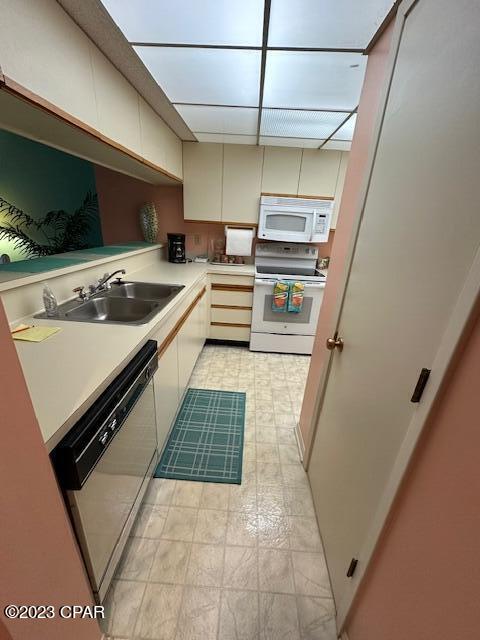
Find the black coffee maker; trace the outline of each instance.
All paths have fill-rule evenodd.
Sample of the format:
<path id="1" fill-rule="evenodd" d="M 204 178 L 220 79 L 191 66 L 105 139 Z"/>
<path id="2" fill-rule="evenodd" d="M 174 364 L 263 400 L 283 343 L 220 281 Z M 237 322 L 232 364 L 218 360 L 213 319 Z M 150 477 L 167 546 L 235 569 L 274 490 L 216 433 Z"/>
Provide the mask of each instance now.
<path id="1" fill-rule="evenodd" d="M 186 263 L 185 248 L 185 234 L 167 233 L 168 241 L 168 261 L 174 263 Z"/>

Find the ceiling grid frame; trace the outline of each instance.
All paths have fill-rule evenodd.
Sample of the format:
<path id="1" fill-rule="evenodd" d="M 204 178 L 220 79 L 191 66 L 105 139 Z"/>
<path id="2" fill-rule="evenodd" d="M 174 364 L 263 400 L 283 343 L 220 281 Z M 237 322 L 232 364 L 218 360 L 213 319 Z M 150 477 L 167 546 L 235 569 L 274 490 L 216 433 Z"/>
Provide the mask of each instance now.
<path id="1" fill-rule="evenodd" d="M 398 0 L 370 0 L 370 8 L 372 15 L 376 12 L 376 22 L 375 22 L 369 18 L 368 27 L 374 27 L 374 30 L 370 32 L 368 40 L 359 41 L 359 33 L 355 32 L 358 35 L 352 37 L 352 33 L 355 34 L 350 26 L 350 35 L 344 38 L 345 34 L 340 35 L 338 28 L 338 21 L 334 28 L 334 32 L 336 28 L 337 35 L 330 39 L 329 34 L 325 31 L 324 35 L 326 34 L 325 44 L 342 44 L 342 46 L 309 46 L 312 45 L 316 45 L 315 37 L 312 38 L 312 30 L 310 27 L 310 37 L 306 36 L 305 45 L 302 41 L 303 32 L 299 28 L 299 24 L 302 24 L 302 18 L 305 22 L 305 18 L 300 17 L 299 22 L 295 25 L 293 25 L 293 31 L 288 31 L 290 24 L 294 22 L 292 15 L 292 20 L 283 21 L 283 25 L 278 23 L 278 16 L 275 24 L 275 13 L 274 16 L 274 23 L 277 27 L 277 31 L 274 31 L 272 36 L 271 28 L 272 24 L 272 7 L 281 12 L 286 10 L 287 12 L 291 9 L 283 1 L 283 8 L 282 5 L 282 0 L 263 0 L 263 26 L 261 36 L 261 45 L 260 42 L 260 30 L 257 18 L 260 18 L 260 2 L 256 2 L 252 0 L 249 5 L 249 10 L 250 12 L 246 19 L 245 23 L 240 22 L 240 36 L 238 31 L 236 32 L 232 31 L 232 22 L 228 22 L 231 16 L 227 15 L 227 21 L 223 23 L 226 25 L 226 36 L 224 31 L 219 31 L 222 27 L 221 21 L 213 26 L 213 30 L 210 22 L 209 28 L 211 30 L 206 34 L 206 38 L 203 39 L 209 41 L 202 41 L 203 36 L 199 37 L 199 42 L 196 42 L 197 39 L 196 32 L 192 32 L 190 24 L 195 23 L 195 15 L 186 30 L 183 30 L 183 34 L 187 35 L 187 39 L 185 41 L 169 42 L 167 41 L 170 36 L 170 32 L 163 30 L 163 34 L 167 37 L 162 40 L 160 36 L 157 41 L 143 38 L 127 39 L 131 47 L 144 47 L 151 50 L 156 48 L 161 49 L 188 49 L 211 50 L 213 56 L 215 51 L 238 51 L 240 56 L 242 52 L 256 52 L 260 53 L 260 61 L 259 78 L 250 77 L 250 83 L 254 80 L 258 81 L 258 104 L 252 104 L 249 102 L 245 104 L 232 104 L 226 96 L 225 103 L 219 105 L 218 101 L 190 101 L 187 99 L 192 96 L 185 96 L 187 100 L 175 100 L 175 95 L 169 95 L 162 82 L 157 77 L 156 81 L 159 85 L 166 93 L 167 96 L 170 100 L 174 108 L 181 107 L 199 107 L 200 109 L 197 113 L 201 113 L 201 109 L 205 108 L 204 117 L 210 122 L 214 121 L 214 112 L 212 111 L 208 114 L 207 110 L 209 107 L 216 108 L 222 107 L 226 110 L 231 108 L 234 109 L 248 109 L 252 110 L 255 109 L 258 111 L 257 116 L 257 128 L 256 133 L 249 133 L 239 132 L 233 125 L 232 131 L 228 130 L 228 126 L 220 125 L 216 131 L 205 130 L 204 129 L 216 128 L 214 126 L 198 127 L 198 126 L 202 121 L 202 117 L 199 122 L 197 117 L 197 127 L 190 127 L 194 137 L 197 133 L 205 138 L 207 136 L 212 136 L 212 142 L 218 141 L 218 137 L 223 135 L 241 139 L 242 137 L 247 138 L 251 138 L 256 137 L 256 146 L 260 145 L 260 140 L 262 140 L 261 144 L 268 144 L 267 140 L 270 138 L 272 140 L 271 145 L 281 145 L 282 138 L 285 138 L 285 146 L 295 147 L 297 145 L 294 141 L 298 140 L 298 146 L 301 148 L 314 148 L 312 145 L 316 140 L 318 145 L 316 148 L 320 149 L 329 143 L 333 143 L 337 142 L 338 144 L 349 145 L 352 141 L 344 137 L 336 139 L 335 136 L 342 128 L 356 113 L 358 107 L 353 108 L 352 110 L 353 104 L 348 105 L 348 101 L 342 105 L 340 102 L 342 96 L 349 95 L 341 92 L 337 94 L 333 93 L 333 99 L 331 95 L 324 102 L 329 106 L 326 108 L 322 108 L 321 103 L 322 87 L 318 88 L 317 85 L 317 97 L 319 101 L 319 106 L 314 105 L 310 107 L 301 105 L 302 99 L 300 95 L 298 107 L 297 105 L 287 104 L 283 105 L 281 101 L 277 104 L 269 104 L 270 100 L 266 102 L 266 107 L 265 104 L 265 91 L 266 83 L 268 80 L 268 68 L 267 64 L 269 57 L 269 52 L 275 53 L 276 52 L 290 52 L 293 54 L 297 53 L 314 54 L 320 54 L 324 53 L 331 54 L 357 54 L 366 55 L 371 47 L 371 44 L 375 39 L 377 35 L 377 31 L 381 31 L 385 28 L 385 24 L 391 19 L 394 14 L 398 4 Z M 284 114 L 278 116 L 285 118 L 285 112 L 303 112 L 306 114 L 311 111 L 312 116 L 309 123 L 307 114 L 306 117 L 305 123 L 302 123 L 302 119 L 292 118 L 288 118 L 284 119 L 284 123 L 283 130 L 278 135 L 273 135 L 268 131 L 274 131 L 277 125 L 269 125 L 275 127 L 262 133 L 262 118 L 265 114 L 263 110 L 267 109 L 271 112 L 284 112 Z M 329 133 L 329 135 L 323 135 L 319 139 L 318 134 L 319 132 L 327 134 L 328 129 L 328 123 L 325 124 L 327 131 L 322 131 L 317 129 L 315 132 L 316 118 L 313 118 L 313 114 L 317 112 L 345 114 L 346 117 Z M 352 64 L 356 62 L 355 58 L 350 56 L 350 62 L 354 62 L 348 65 L 349 61 L 348 57 L 342 63 L 341 58 L 337 58 L 337 65 L 340 65 L 342 73 L 346 70 L 348 71 L 347 65 L 351 67 L 352 69 L 359 66 L 358 64 Z M 325 0 L 323 7 L 323 11 L 332 11 L 329 13 L 325 14 L 330 21 L 335 19 L 335 13 L 336 7 L 330 3 L 329 7 L 329 0 Z M 300 133 L 303 126 L 305 131 L 310 135 L 306 135 L 306 137 L 301 137 L 292 134 L 300 127 Z M 109 11 L 109 4 L 111 9 L 113 9 L 113 0 L 101 0 L 106 8 L 107 12 Z M 334 78 L 333 83 L 333 91 L 335 91 L 335 83 L 339 86 L 344 86 L 338 83 L 338 78 L 333 77 L 330 71 L 330 83 L 332 83 L 332 78 Z M 180 37 L 182 30 L 179 31 L 177 18 L 176 15 L 173 19 L 175 23 L 175 30 Z M 182 112 L 176 109 L 187 124 L 187 126 L 191 126 L 188 120 Z M 316 19 L 319 18 L 318 10 L 316 11 L 316 7 L 309 4 L 314 14 L 316 13 Z M 287 87 L 286 91 L 295 92 L 295 83 L 293 81 L 292 87 Z M 358 82 L 356 86 L 353 87 L 353 93 L 350 94 L 350 101 L 355 94 L 355 90 L 358 89 Z M 184 0 L 184 11 L 189 9 L 188 4 L 189 4 L 188 0 Z M 305 84 L 308 80 L 308 73 L 301 78 Z M 293 71 L 293 75 L 294 81 L 297 81 L 296 75 L 302 75 L 297 72 Z M 349 136 L 351 132 L 351 127 L 342 133 Z M 158 35 L 162 36 L 162 25 L 160 25 L 160 31 L 154 32 Z M 252 20 L 252 14 L 256 20 L 255 24 L 258 25 L 254 28 Z M 384 10 L 387 8 L 389 9 L 380 16 L 379 12 L 380 9 Z M 360 66 L 360 73 L 365 70 L 363 62 Z M 340 106 L 336 109 L 335 99 L 335 95 L 337 95 L 336 99 Z M 149 69 L 155 80 L 155 75 L 147 64 L 147 69 Z M 318 62 L 314 64 L 320 64 L 320 70 L 325 62 Z M 210 10 L 215 2 L 215 0 L 211 0 L 210 5 Z M 148 34 L 142 33 L 137 31 L 137 35 L 144 36 Z M 242 95 L 237 96 L 243 98 L 249 97 L 243 93 Z M 348 78 L 355 78 L 355 74 L 353 72 Z M 339 19 L 341 14 L 337 10 L 337 14 L 336 18 Z M 207 64 L 204 71 L 208 74 L 208 64 Z M 127 38 L 127 36 L 128 28 L 123 32 Z M 215 87 L 209 92 L 215 94 Z M 223 95 L 217 93 L 219 98 L 223 99 Z M 149 0 L 145 0 L 145 4 L 149 6 Z M 238 4 L 237 7 L 233 9 L 233 13 L 238 10 Z M 150 27 L 150 34 L 154 36 L 154 33 Z M 364 29 L 363 33 L 364 37 L 368 34 Z M 279 92 L 280 97 L 287 94 Z M 308 33 L 309 26 L 308 24 L 305 27 Z M 188 38 L 188 32 L 194 37 Z M 347 42 L 349 36 L 351 38 L 352 42 Z M 300 61 L 299 58 L 293 58 L 292 60 Z M 208 92 L 207 90 L 205 97 L 209 98 Z M 113 21 L 114 19 L 113 15 L 114 11 L 113 10 L 111 16 Z M 250 96 L 253 97 L 253 93 L 250 89 Z M 309 0 L 305 0 L 307 8 Z M 346 4 L 345 6 L 348 6 L 348 0 L 345 0 Z M 256 34 L 252 40 L 252 33 Z M 142 60 L 138 50 L 136 52 Z M 361 82 L 363 82 L 363 73 L 361 77 Z M 138 23 L 135 25 L 138 31 Z M 287 30 L 285 30 L 285 24 L 287 24 Z M 175 41 L 175 35 L 171 38 Z M 329 76 L 327 74 L 327 86 Z M 344 108 L 350 105 L 350 109 Z M 190 111 L 193 115 L 196 112 Z M 244 86 L 240 81 L 240 86 Z M 306 95 L 304 90 L 304 97 L 308 96 Z M 289 128 L 293 131 L 289 133 Z M 244 129 L 244 131 L 248 131 L 250 129 Z M 213 139 L 216 135 L 217 140 Z M 335 37 L 338 39 L 335 43 Z M 316 58 L 317 60 L 321 60 L 321 58 Z M 254 85 L 250 84 L 252 89 Z M 303 158 L 303 149 L 302 151 L 302 160 Z M 157 16 L 157 25 L 158 21 L 158 13 Z M 353 43 L 356 38 L 357 42 Z M 315 35 L 315 31 L 313 31 L 314 37 Z M 354 44 L 357 46 L 349 46 Z M 324 90 L 328 91 L 328 87 Z M 207 58 L 207 63 L 210 61 Z M 269 44 L 271 40 L 273 43 Z M 256 63 L 258 65 L 258 58 Z M 308 90 L 310 90 L 307 83 Z M 318 135 L 311 135 L 315 133 Z M 152 6 L 150 3 L 150 9 Z M 234 26 L 237 26 L 236 22 Z M 294 98 L 296 95 L 294 92 Z M 358 78 L 358 73 L 356 77 Z M 303 46 L 296 46 L 301 45 Z"/>

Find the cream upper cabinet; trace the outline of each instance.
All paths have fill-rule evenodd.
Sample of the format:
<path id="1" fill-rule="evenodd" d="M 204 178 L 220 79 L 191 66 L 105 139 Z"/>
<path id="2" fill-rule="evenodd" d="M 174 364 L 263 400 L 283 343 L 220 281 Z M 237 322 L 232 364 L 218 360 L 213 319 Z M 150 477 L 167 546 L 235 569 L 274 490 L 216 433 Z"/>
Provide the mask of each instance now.
<path id="1" fill-rule="evenodd" d="M 140 128 L 139 103 L 139 96 L 137 92 L 121 73 L 116 70 L 102 53 L 92 44 L 91 49 L 91 55 L 100 131 L 112 140 L 118 143 L 140 155 L 142 154 L 142 148 Z M 123 97 L 119 101 L 119 96 Z M 127 122 L 130 126 L 125 126 Z"/>
<path id="2" fill-rule="evenodd" d="M 296 195 L 298 190 L 302 153 L 302 149 L 298 148 L 281 147 L 265 146 L 261 190 L 264 193 L 283 194 Z"/>
<path id="3" fill-rule="evenodd" d="M 341 157 L 340 164 L 335 192 L 335 200 L 332 219 L 331 228 L 334 229 L 336 228 L 338 219 L 338 214 L 340 209 L 342 196 L 345 180 L 348 163 L 349 156 L 349 152 L 341 152 Z"/>
<path id="4" fill-rule="evenodd" d="M 334 197 L 340 165 L 341 156 L 341 152 L 335 151 L 325 151 L 313 149 L 304 149 L 301 166 L 298 193 L 299 195 L 314 196 L 321 196 Z"/>
<path id="5" fill-rule="evenodd" d="M 259 200 L 261 191 L 263 158 L 264 148 L 250 145 L 233 145 L 225 144 L 224 149 L 223 178 L 222 221 L 227 222 L 251 223 L 258 224 Z"/>
<path id="6" fill-rule="evenodd" d="M 222 144 L 210 143 L 184 142 L 183 147 L 184 203 L 184 219 L 192 220 L 220 221 L 222 204 L 222 172 L 224 148 Z"/>

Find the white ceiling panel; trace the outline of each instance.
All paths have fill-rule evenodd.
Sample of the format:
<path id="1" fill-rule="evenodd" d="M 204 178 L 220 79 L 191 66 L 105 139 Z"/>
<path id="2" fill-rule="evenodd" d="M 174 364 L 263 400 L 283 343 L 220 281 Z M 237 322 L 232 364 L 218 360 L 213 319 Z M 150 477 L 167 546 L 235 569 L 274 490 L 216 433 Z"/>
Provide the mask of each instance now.
<path id="1" fill-rule="evenodd" d="M 278 47 L 329 48 L 365 48 L 393 5 L 393 0 L 333 0 L 272 0 L 270 18 L 269 38 L 268 45 Z"/>
<path id="2" fill-rule="evenodd" d="M 351 141 L 329 140 L 321 149 L 326 150 L 349 151 L 351 147 Z"/>
<path id="3" fill-rule="evenodd" d="M 189 0 L 174 3 L 169 0 L 102 0 L 103 4 L 129 41 L 139 42 L 228 45 L 240 45 L 259 46 L 262 42 L 263 16 L 264 6 L 263 0 Z"/>
<path id="4" fill-rule="evenodd" d="M 154 78 L 173 103 L 195 103 L 246 106 L 258 106 L 261 56 L 260 51 L 150 47 L 139 46 L 134 48 Z"/>
<path id="5" fill-rule="evenodd" d="M 334 134 L 333 139 L 336 140 L 351 141 L 353 137 L 354 130 L 356 123 L 357 114 L 353 114 L 345 124 Z"/>
<path id="6" fill-rule="evenodd" d="M 194 135 L 196 136 L 199 142 L 212 142 L 216 143 L 239 144 L 247 144 L 252 145 L 256 144 L 256 135 L 244 135 L 225 134 L 203 133 L 195 133 Z"/>
<path id="7" fill-rule="evenodd" d="M 335 112 L 291 110 L 263 109 L 261 123 L 261 135 L 293 137 L 300 138 L 324 139 L 329 137 L 333 132 L 344 120 L 347 114 L 343 112 Z"/>
<path id="8" fill-rule="evenodd" d="M 175 105 L 181 116 L 192 131 L 196 132 L 213 133 L 256 134 L 258 117 L 258 109 L 254 109 L 231 107 L 203 106 L 195 105 Z"/>
<path id="9" fill-rule="evenodd" d="M 266 136 L 260 136 L 259 143 L 260 145 L 271 146 L 298 147 L 296 148 L 317 148 L 325 141 L 321 140 L 295 138 L 284 137 Z"/>
<path id="10" fill-rule="evenodd" d="M 358 104 L 366 66 L 367 58 L 360 54 L 351 53 L 299 52 L 269 51 L 267 55 L 264 95 L 264 106 L 290 108 L 353 110 Z"/>

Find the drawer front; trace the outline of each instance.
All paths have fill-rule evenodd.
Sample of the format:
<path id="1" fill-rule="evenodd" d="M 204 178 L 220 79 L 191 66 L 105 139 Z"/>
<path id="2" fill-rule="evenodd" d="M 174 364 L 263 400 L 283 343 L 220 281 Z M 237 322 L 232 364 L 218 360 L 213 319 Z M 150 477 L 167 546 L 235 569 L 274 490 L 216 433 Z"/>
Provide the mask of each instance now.
<path id="1" fill-rule="evenodd" d="M 210 328 L 210 337 L 214 339 L 229 340 L 249 342 L 250 340 L 250 327 L 237 327 L 233 326 L 211 325 Z"/>
<path id="2" fill-rule="evenodd" d="M 246 306 L 251 308 L 253 304 L 253 291 L 235 290 L 221 290 L 211 289 L 211 305 L 222 305 L 242 307 Z"/>
<path id="3" fill-rule="evenodd" d="M 217 284 L 240 285 L 246 285 L 253 286 L 254 282 L 254 276 L 227 275 L 215 274 L 211 274 L 210 277 L 212 285 Z"/>
<path id="4" fill-rule="evenodd" d="M 250 325 L 251 321 L 252 313 L 251 309 L 232 308 L 216 307 L 212 306 L 211 311 L 211 322 L 217 322 L 239 324 L 245 324 Z"/>

